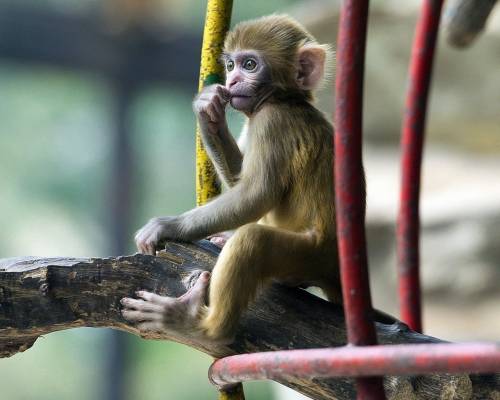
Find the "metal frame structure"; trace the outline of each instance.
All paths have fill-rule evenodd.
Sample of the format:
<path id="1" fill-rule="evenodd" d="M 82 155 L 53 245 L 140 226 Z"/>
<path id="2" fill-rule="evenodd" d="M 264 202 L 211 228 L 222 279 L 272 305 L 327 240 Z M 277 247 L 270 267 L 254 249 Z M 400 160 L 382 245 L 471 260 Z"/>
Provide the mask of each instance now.
<path id="1" fill-rule="evenodd" d="M 499 345 L 492 343 L 468 343 L 464 344 L 440 343 L 433 344 L 381 345 L 376 346 L 297 350 L 267 352 L 230 356 L 215 362 L 210 368 L 209 375 L 213 383 L 221 387 L 248 380 L 300 378 L 359 377 L 369 377 L 374 375 L 401 375 L 435 373 L 488 373 L 498 367 L 500 352 Z"/>
<path id="2" fill-rule="evenodd" d="M 370 317 L 372 309 L 368 273 L 365 230 L 365 187 L 362 160 L 362 114 L 364 63 L 369 0 L 343 0 L 341 8 L 337 48 L 335 163 L 336 216 L 342 286 L 349 346 L 331 349 L 294 350 L 240 355 L 227 357 L 214 362 L 208 371 L 211 382 L 219 388 L 221 400 L 243 400 L 244 396 L 241 382 L 258 379 L 314 378 L 343 376 L 356 378 L 357 400 L 369 400 L 386 399 L 381 379 L 385 375 L 398 375 L 436 373 L 484 373 L 500 371 L 500 347 L 495 343 L 377 345 L 374 324 Z M 402 319 L 415 331 L 422 331 L 419 274 L 419 211 L 420 175 L 426 112 L 436 42 L 443 0 L 423 0 L 422 10 L 417 26 L 410 66 L 410 79 L 401 139 L 402 154 L 402 184 L 398 231 L 399 289 Z M 217 61 L 230 21 L 232 0 L 208 0 L 206 24 L 204 32 L 200 86 L 220 81 L 221 77 Z M 212 167 L 197 135 L 197 202 L 200 206 L 218 192 Z"/>
<path id="3" fill-rule="evenodd" d="M 347 0 L 342 3 L 340 14 L 337 47 L 337 60 L 335 121 L 336 125 L 334 151 L 335 169 L 335 194 L 337 233 L 344 309 L 349 344 L 356 346 L 375 345 L 377 341 L 374 324 L 371 318 L 372 308 L 368 271 L 365 226 L 365 181 L 362 160 L 362 113 L 365 54 L 369 1 Z M 382 377 L 364 377 L 356 379 L 358 398 L 369 399 L 384 399 L 384 393 Z"/>
<path id="4" fill-rule="evenodd" d="M 422 332 L 421 297 L 419 270 L 420 257 L 419 252 L 419 233 L 420 229 L 419 206 L 421 168 L 427 106 L 435 49 L 438 33 L 443 0 L 425 0 L 423 4 L 420 17 L 418 21 L 412 51 L 406 103 L 401 138 L 401 148 L 402 152 L 401 169 L 402 173 L 400 203 L 397 232 L 398 273 L 399 277 L 398 283 L 401 319 L 414 331 Z"/>

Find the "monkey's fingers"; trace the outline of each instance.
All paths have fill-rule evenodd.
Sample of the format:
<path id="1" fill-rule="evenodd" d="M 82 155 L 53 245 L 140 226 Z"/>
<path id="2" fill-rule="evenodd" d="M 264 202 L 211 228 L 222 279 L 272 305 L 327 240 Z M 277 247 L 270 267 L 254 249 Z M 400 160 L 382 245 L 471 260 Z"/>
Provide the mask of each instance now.
<path id="1" fill-rule="evenodd" d="M 224 121 L 225 113 L 225 106 L 222 101 L 218 96 L 215 96 L 210 102 L 206 107 L 204 111 L 209 117 L 209 121 L 214 122 L 219 124 Z"/>
<path id="2" fill-rule="evenodd" d="M 207 124 L 208 129 L 211 134 L 216 135 L 219 131 L 219 124 L 211 121 L 210 120 Z"/>
<path id="3" fill-rule="evenodd" d="M 227 102 L 220 96 L 216 96 L 213 103 L 218 114 L 220 118 L 221 118 L 225 116 L 225 108 L 227 104 Z"/>
<path id="4" fill-rule="evenodd" d="M 146 238 L 146 234 L 145 230 L 147 229 L 148 225 L 146 225 L 138 231 L 136 233 L 134 239 L 136 246 L 140 253 L 147 254 L 149 254 L 147 244 Z"/>
<path id="5" fill-rule="evenodd" d="M 197 99 L 195 104 L 195 108 L 200 111 L 208 104 L 213 103 L 214 99 L 218 99 L 223 106 L 228 102 L 230 98 L 229 91 L 215 90 L 209 92 L 201 94 Z"/>
<path id="6" fill-rule="evenodd" d="M 172 304 L 177 299 L 173 297 L 163 296 L 158 295 L 150 292 L 144 291 L 137 291 L 136 296 L 148 302 L 163 308 L 163 306 L 168 306 Z"/>
<path id="7" fill-rule="evenodd" d="M 140 253 L 150 255 L 154 255 L 156 254 L 156 250 L 154 244 L 144 241 L 137 241 L 136 244 L 138 249 Z"/>
<path id="8" fill-rule="evenodd" d="M 155 255 L 157 246 L 160 241 L 158 231 L 159 227 L 155 224 L 150 222 L 140 230 L 138 232 L 135 237 L 136 244 L 139 251 L 144 254 Z"/>
<path id="9" fill-rule="evenodd" d="M 210 104 L 206 106 L 205 112 L 208 114 L 209 118 L 209 122 L 216 123 L 218 123 L 220 120 L 220 114 L 218 110 L 217 109 L 218 106 L 213 103 Z"/>
<path id="10" fill-rule="evenodd" d="M 154 242 L 148 242 L 146 246 L 147 251 L 147 255 L 148 254 L 153 256 L 156 255 L 156 243 Z"/>
<path id="11" fill-rule="evenodd" d="M 230 92 L 225 86 L 221 85 L 219 85 L 216 90 L 217 90 L 217 92 L 224 101 L 226 103 L 230 101 Z"/>
<path id="12" fill-rule="evenodd" d="M 139 253 L 143 254 L 147 254 L 147 250 L 145 246 L 142 242 L 138 241 L 136 241 L 136 246 L 139 252 Z"/>

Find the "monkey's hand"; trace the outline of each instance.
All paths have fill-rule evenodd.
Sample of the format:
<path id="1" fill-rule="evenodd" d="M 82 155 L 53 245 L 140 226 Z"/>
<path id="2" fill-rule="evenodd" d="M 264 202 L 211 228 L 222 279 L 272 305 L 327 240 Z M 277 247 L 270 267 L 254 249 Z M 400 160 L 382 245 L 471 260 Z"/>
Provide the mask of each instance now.
<path id="1" fill-rule="evenodd" d="M 137 231 L 135 236 L 135 240 L 138 250 L 142 253 L 152 255 L 156 255 L 156 250 L 162 241 L 169 239 L 179 239 L 181 235 L 181 223 L 179 217 L 171 216 L 165 217 L 158 217 L 150 219 L 147 224 Z"/>
<path id="2" fill-rule="evenodd" d="M 199 124 L 201 137 L 206 150 L 214 165 L 220 180 L 229 187 L 234 186 L 238 179 L 242 164 L 242 155 L 235 140 L 230 133 L 227 123 L 225 113 L 225 109 L 230 97 L 229 91 L 222 85 L 216 84 L 205 87 L 193 102 L 193 110 L 197 117 Z"/>
<path id="3" fill-rule="evenodd" d="M 209 134 L 216 135 L 225 134 L 228 130 L 225 115 L 225 108 L 230 98 L 229 92 L 223 85 L 217 84 L 216 84 L 205 87 L 202 91 L 195 99 L 193 103 L 193 109 L 199 122 L 201 131 L 204 135 Z"/>

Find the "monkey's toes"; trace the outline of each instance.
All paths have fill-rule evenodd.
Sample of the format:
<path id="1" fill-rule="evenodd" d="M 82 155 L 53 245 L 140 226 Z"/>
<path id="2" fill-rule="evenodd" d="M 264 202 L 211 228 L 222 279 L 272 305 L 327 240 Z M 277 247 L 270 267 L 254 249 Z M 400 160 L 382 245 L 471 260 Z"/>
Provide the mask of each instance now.
<path id="1" fill-rule="evenodd" d="M 207 295 L 211 274 L 207 271 L 203 271 L 200 275 L 193 286 L 183 295 L 178 299 L 180 302 L 185 304 L 192 315 L 197 315 L 200 309 L 205 305 L 205 300 Z"/>
<path id="2" fill-rule="evenodd" d="M 205 271 L 201 273 L 198 280 L 199 282 L 201 279 L 201 283 L 203 283 L 207 284 L 209 282 L 211 275 L 211 273 L 207 271 Z"/>
<path id="3" fill-rule="evenodd" d="M 138 298 L 143 299 L 140 301 L 143 301 L 154 304 L 160 306 L 167 306 L 171 304 L 177 299 L 173 297 L 157 295 L 157 294 L 146 291 L 140 290 L 135 293 Z"/>
<path id="4" fill-rule="evenodd" d="M 127 298 L 123 298 L 120 302 L 125 308 L 126 309 L 130 309 L 142 311 L 156 312 L 160 312 L 162 311 L 162 307 L 160 305 L 139 299 Z"/>
<path id="5" fill-rule="evenodd" d="M 197 280 L 193 286 L 187 291 L 185 295 L 181 296 L 182 297 L 186 296 L 193 297 L 197 297 L 200 295 L 204 296 L 207 290 L 208 290 L 208 286 L 210 281 L 211 273 L 207 271 L 203 271 L 199 276 Z"/>
<path id="6" fill-rule="evenodd" d="M 128 309 L 123 309 L 121 312 L 122 316 L 128 321 L 133 323 L 149 321 L 162 321 L 162 315 L 157 313 L 151 312 L 146 312 Z"/>

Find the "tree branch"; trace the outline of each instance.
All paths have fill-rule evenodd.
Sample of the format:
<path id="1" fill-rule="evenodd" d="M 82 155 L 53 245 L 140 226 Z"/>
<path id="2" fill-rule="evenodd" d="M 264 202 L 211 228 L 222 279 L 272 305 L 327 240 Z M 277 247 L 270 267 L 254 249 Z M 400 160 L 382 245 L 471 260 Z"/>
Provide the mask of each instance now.
<path id="1" fill-rule="evenodd" d="M 39 336 L 58 330 L 84 326 L 95 327 L 109 327 L 139 335 L 137 330 L 123 319 L 120 313 L 120 298 L 133 295 L 136 290 L 143 289 L 170 296 L 180 296 L 190 287 L 202 271 L 211 270 L 218 254 L 218 249 L 207 241 L 194 244 L 167 242 L 166 250 L 155 257 L 140 254 L 115 258 L 43 258 L 27 257 L 0 260 L 0 357 L 7 357 L 31 347 Z M 215 357 L 250 352 L 290 349 L 332 347 L 344 345 L 347 339 L 342 309 L 303 290 L 284 287 L 276 284 L 263 292 L 245 314 L 240 323 L 234 343 L 228 346 L 211 346 L 198 343 L 184 337 L 147 336 L 147 338 L 174 340 L 188 345 Z M 385 384 L 391 399 L 422 399 L 441 398 L 482 399 L 500 396 L 500 374 L 477 376 L 436 374 L 423 377 L 386 377 Z M 355 397 L 352 379 L 315 379 L 308 381 L 296 379 L 282 383 L 316 399 L 350 399 Z M 391 324 L 376 323 L 379 343 L 389 344 L 404 343 L 434 343 L 440 340 L 411 331 L 404 324 L 398 322 Z M 444 393 L 456 393 L 455 397 L 446 397 Z"/>

